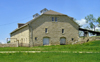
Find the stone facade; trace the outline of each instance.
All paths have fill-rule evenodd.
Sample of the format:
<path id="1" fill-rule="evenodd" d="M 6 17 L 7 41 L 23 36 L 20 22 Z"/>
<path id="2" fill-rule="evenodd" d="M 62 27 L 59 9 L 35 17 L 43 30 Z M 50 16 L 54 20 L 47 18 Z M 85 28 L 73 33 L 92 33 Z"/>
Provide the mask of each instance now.
<path id="1" fill-rule="evenodd" d="M 18 42 L 14 42 L 14 43 L 2 44 L 0 44 L 0 47 L 18 47 Z"/>
<path id="2" fill-rule="evenodd" d="M 16 42 L 17 41 L 20 47 L 23 43 L 25 44 L 29 44 L 29 27 L 27 26 L 23 27 L 22 29 L 18 30 L 13 33 L 11 33 L 11 43 Z"/>
<path id="3" fill-rule="evenodd" d="M 49 37 L 50 39 L 50 43 L 48 44 L 53 45 L 59 45 L 60 43 L 60 38 L 62 37 L 66 38 L 66 44 L 68 44 L 72 43 L 72 38 L 74 38 L 74 40 L 78 40 L 78 35 L 79 37 L 78 32 L 78 25 L 75 24 L 70 18 L 66 16 L 63 16 L 59 15 L 61 16 L 53 15 L 44 15 L 42 16 L 35 21 L 32 22 L 31 25 L 33 28 L 33 42 L 34 46 L 44 45 L 43 44 L 43 38 L 45 37 Z M 57 17 L 57 22 L 53 21 L 55 22 L 52 22 L 52 17 Z M 48 30 L 48 31 L 49 32 L 45 33 L 45 28 L 49 29 Z M 62 29 L 64 29 L 64 33 L 62 33 Z M 37 37 L 37 40 L 35 40 L 35 37 Z"/>
<path id="4" fill-rule="evenodd" d="M 38 17 L 22 28 L 19 29 L 11 33 L 11 38 L 17 38 L 15 39 L 11 39 L 11 42 L 18 41 L 20 46 L 22 44 L 26 45 L 24 44 L 27 44 L 28 47 L 28 45 L 31 46 L 42 46 L 43 44 L 43 38 L 47 37 L 47 38 L 51 39 L 49 41 L 49 45 L 60 45 L 60 38 L 65 38 L 66 40 L 66 44 L 70 44 L 74 42 L 74 41 L 78 41 L 79 34 L 78 36 L 79 30 L 78 32 L 79 28 L 78 24 L 75 23 L 72 19 L 73 18 L 71 18 L 66 15 L 61 15 L 57 14 L 59 15 L 55 14 L 57 15 L 53 14 L 42 14 L 42 15 Z M 45 28 L 47 28 L 47 33 L 45 32 Z M 54 21 L 52 21 L 52 17 L 54 17 Z M 62 28 L 64 31 L 64 33 L 62 33 Z M 55 18 L 57 18 L 57 21 L 55 21 Z"/>

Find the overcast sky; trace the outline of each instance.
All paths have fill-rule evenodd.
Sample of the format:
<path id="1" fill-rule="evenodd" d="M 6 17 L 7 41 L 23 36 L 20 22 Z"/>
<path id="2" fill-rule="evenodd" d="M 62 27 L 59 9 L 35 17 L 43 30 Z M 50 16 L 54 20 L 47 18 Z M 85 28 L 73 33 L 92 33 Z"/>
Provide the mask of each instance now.
<path id="1" fill-rule="evenodd" d="M 97 19 L 100 15 L 100 0 L 0 0 L 0 42 L 5 43 L 6 43 L 6 38 L 10 38 L 10 32 L 11 32 L 15 29 L 17 28 L 17 23 L 25 23 L 31 20 L 34 17 L 32 17 L 35 13 L 39 13 L 40 15 L 40 10 L 45 9 L 43 8 L 48 8 L 46 9 L 51 10 L 49 9 L 62 13 L 75 18 L 81 25 L 85 25 L 86 24 L 85 21 L 87 21 L 83 18 L 86 18 L 84 17 L 90 14 L 93 14 Z"/>

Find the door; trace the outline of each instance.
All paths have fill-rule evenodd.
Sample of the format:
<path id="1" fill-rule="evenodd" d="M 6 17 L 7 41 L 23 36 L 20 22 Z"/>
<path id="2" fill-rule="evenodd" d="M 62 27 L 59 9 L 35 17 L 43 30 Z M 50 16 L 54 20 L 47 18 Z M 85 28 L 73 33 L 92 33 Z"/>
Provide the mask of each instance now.
<path id="1" fill-rule="evenodd" d="M 43 45 L 49 45 L 49 38 L 45 37 L 47 38 L 43 38 Z"/>
<path id="2" fill-rule="evenodd" d="M 60 45 L 65 45 L 66 43 L 66 38 L 60 38 Z"/>

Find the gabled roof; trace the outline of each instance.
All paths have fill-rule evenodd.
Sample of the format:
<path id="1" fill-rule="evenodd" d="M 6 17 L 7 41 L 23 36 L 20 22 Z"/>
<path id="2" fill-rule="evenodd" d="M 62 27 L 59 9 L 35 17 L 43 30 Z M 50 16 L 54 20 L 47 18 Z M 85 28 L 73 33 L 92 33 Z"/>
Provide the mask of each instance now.
<path id="1" fill-rule="evenodd" d="M 19 28 L 16 29 L 10 33 L 10 34 L 26 26 L 36 19 L 43 15 L 47 14 L 48 15 L 63 15 L 68 16 L 66 15 L 52 10 L 50 10 L 37 17 L 29 21 Z M 73 18 L 71 17 L 67 16 L 71 19 Z M 75 21 L 72 22 L 76 23 L 78 25 Z"/>
<path id="2" fill-rule="evenodd" d="M 48 14 L 59 15 L 66 15 L 52 10 L 50 10 L 42 14 Z"/>
<path id="3" fill-rule="evenodd" d="M 36 19 L 41 16 L 41 15 L 29 21 L 19 28 L 16 29 L 10 33 L 10 34 L 26 26 Z"/>

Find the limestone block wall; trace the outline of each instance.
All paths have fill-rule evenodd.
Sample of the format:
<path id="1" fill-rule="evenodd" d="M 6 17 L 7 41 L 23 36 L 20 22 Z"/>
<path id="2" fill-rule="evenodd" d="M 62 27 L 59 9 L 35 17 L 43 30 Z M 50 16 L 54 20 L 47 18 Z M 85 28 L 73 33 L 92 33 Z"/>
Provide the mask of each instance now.
<path id="1" fill-rule="evenodd" d="M 78 35 L 79 37 L 78 32 L 78 27 L 79 29 L 78 25 L 73 22 L 70 18 L 66 16 L 62 16 L 60 15 L 61 16 L 53 15 L 44 15 L 40 17 L 32 22 L 31 25 L 33 28 L 33 40 L 34 46 L 39 46 L 43 45 L 43 38 L 45 37 L 49 37 L 50 39 L 50 40 L 49 44 L 52 45 L 59 45 L 60 43 L 60 38 L 62 37 L 66 38 L 66 44 L 68 44 L 72 43 L 72 37 L 75 41 L 78 40 Z M 52 22 L 52 17 L 55 17 L 53 18 L 57 17 L 57 22 L 53 21 Z M 49 29 L 48 30 L 47 34 L 46 32 L 45 34 L 45 28 Z M 62 29 L 64 29 L 64 33 L 62 33 Z M 37 40 L 34 39 L 37 38 Z"/>
<path id="2" fill-rule="evenodd" d="M 99 40 L 100 40 L 100 36 L 98 36 L 94 39 Z"/>
<path id="3" fill-rule="evenodd" d="M 16 41 L 15 43 L 11 43 L 5 44 L 0 44 L 0 47 L 18 47 L 18 43 Z"/>
<path id="4" fill-rule="evenodd" d="M 29 47 L 30 46 L 29 43 L 19 43 L 18 46 L 23 47 Z"/>
<path id="5" fill-rule="evenodd" d="M 100 40 L 100 36 L 95 36 L 93 37 L 89 37 L 89 41 Z"/>
<path id="6" fill-rule="evenodd" d="M 98 40 L 100 40 L 100 36 L 96 36 L 92 37 L 86 37 L 80 38 L 78 39 L 78 43 L 75 44 L 80 44 L 93 41 Z"/>
<path id="7" fill-rule="evenodd" d="M 19 45 L 21 43 L 29 44 L 29 29 L 28 26 L 26 26 L 22 28 L 21 29 L 14 32 L 11 34 L 11 43 L 16 42 L 16 41 L 19 42 Z M 13 39 L 13 38 L 16 38 L 16 39 Z M 17 40 L 16 40 L 17 39 Z"/>

